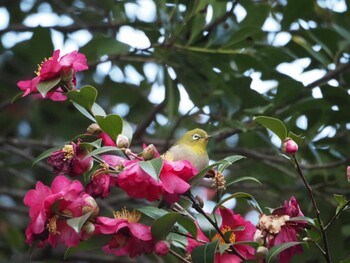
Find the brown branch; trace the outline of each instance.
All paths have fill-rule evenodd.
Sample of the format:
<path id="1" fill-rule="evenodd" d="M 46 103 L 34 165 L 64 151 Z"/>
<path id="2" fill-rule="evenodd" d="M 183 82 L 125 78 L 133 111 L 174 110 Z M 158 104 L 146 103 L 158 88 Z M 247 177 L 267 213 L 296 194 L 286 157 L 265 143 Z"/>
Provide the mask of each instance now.
<path id="1" fill-rule="evenodd" d="M 349 63 L 343 64 L 342 64 L 332 71 L 329 71 L 326 75 L 315 81 L 307 85 L 307 86 L 305 87 L 310 89 L 321 85 L 327 82 L 332 79 L 336 78 L 339 75 L 346 72 L 346 71 L 350 70 L 350 61 Z"/>

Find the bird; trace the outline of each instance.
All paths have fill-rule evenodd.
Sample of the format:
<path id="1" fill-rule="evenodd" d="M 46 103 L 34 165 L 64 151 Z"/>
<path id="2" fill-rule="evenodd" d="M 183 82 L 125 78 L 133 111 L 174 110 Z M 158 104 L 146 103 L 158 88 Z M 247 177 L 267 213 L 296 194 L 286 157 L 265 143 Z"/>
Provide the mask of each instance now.
<path id="1" fill-rule="evenodd" d="M 165 154 L 165 158 L 174 161 L 187 160 L 199 171 L 208 166 L 209 162 L 208 154 L 206 148 L 208 141 L 212 136 L 208 135 L 207 132 L 202 129 L 197 128 L 187 132 L 172 146 L 168 150 Z"/>

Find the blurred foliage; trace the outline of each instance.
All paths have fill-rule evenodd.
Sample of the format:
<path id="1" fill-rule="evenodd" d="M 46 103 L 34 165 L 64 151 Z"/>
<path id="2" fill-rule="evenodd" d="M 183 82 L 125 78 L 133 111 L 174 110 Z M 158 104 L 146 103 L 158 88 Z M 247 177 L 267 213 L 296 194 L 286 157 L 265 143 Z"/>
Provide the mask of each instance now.
<path id="1" fill-rule="evenodd" d="M 52 181 L 52 173 L 44 162 L 31 168 L 32 160 L 44 150 L 85 132 L 90 123 L 67 102 L 42 101 L 27 97 L 11 104 L 11 100 L 19 91 L 17 81 L 32 78 L 37 65 L 59 47 L 66 52 L 78 49 L 87 56 L 90 69 L 78 75 L 78 86 L 89 84 L 99 89 L 98 103 L 109 113 L 119 114 L 132 124 L 135 132 L 132 146 L 139 147 L 144 143 L 154 143 L 162 152 L 186 130 L 201 126 L 216 137 L 208 146 L 212 161 L 233 154 L 245 155 L 246 159 L 232 166 L 227 176 L 228 182 L 239 176 L 252 176 L 262 181 L 262 187 L 250 181 L 229 187 L 228 192 L 245 191 L 253 195 L 262 207 L 277 207 L 292 195 L 296 196 L 305 215 L 315 217 L 307 193 L 291 164 L 279 152 L 279 141 L 264 129 L 252 121 L 254 116 L 265 115 L 281 119 L 291 131 L 306 138 L 298 153 L 302 168 L 314 191 L 321 213 L 321 217 L 327 224 L 336 211 L 337 203 L 333 198 L 333 192 L 350 198 L 349 186 L 345 176 L 346 167 L 350 162 L 349 144 L 350 80 L 348 73 L 350 66 L 350 2 L 343 0 L 238 0 L 148 1 L 82 0 L 52 1 L 4 0 L 0 2 L 1 17 L 7 24 L 0 31 L 0 110 L 1 172 L 0 203 L 0 262 L 24 262 L 29 260 L 24 231 L 28 218 L 22 199 L 28 189 L 32 188 L 38 179 L 48 184 Z M 350 217 L 346 211 L 328 231 L 333 260 L 337 262 L 349 256 Z M 73 256 L 67 261 L 92 262 L 128 262 L 123 258 L 119 259 L 96 252 Z M 33 261 L 61 262 L 63 252 L 59 249 L 44 248 L 33 254 Z M 115 198 L 102 206 L 107 209 L 117 209 L 124 206 L 136 206 L 135 202 L 116 190 Z M 322 262 L 322 257 L 315 247 L 310 246 L 302 256 L 295 257 L 294 262 Z M 247 211 L 247 206 L 239 201 L 235 211 L 243 213 Z M 138 258 L 135 262 L 155 262 L 154 256 Z M 164 262 L 174 262 L 174 258 L 166 257 Z M 300 82 L 302 72 L 305 82 Z"/>

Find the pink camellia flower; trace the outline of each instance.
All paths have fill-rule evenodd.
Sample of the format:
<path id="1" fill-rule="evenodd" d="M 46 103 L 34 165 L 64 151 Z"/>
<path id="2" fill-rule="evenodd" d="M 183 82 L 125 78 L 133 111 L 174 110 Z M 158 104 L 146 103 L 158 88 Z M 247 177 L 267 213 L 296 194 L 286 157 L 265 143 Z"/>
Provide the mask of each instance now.
<path id="1" fill-rule="evenodd" d="M 72 142 L 70 144 L 66 145 L 61 149 L 54 152 L 50 155 L 47 161 L 54 169 L 54 172 L 58 174 L 67 174 L 71 176 L 77 176 L 81 175 L 92 168 L 93 162 L 92 157 L 86 157 L 87 153 L 79 146 L 80 142 L 76 143 Z"/>
<path id="2" fill-rule="evenodd" d="M 95 234 L 114 234 L 107 245 L 103 246 L 103 251 L 107 253 L 112 253 L 118 256 L 128 255 L 132 257 L 138 256 L 144 254 L 152 253 L 153 251 L 157 250 L 159 254 L 164 255 L 168 252 L 164 249 L 163 241 L 157 241 L 152 237 L 150 226 L 145 225 L 138 223 L 141 216 L 141 212 L 135 211 L 131 212 L 124 209 L 118 212 L 114 212 L 114 218 L 102 217 L 96 217 Z"/>
<path id="3" fill-rule="evenodd" d="M 222 216 L 222 222 L 219 228 L 226 237 L 228 242 L 232 243 L 235 248 L 244 258 L 249 259 L 254 259 L 255 248 L 246 245 L 235 245 L 236 242 L 247 241 L 253 241 L 256 229 L 254 225 L 248 221 L 244 220 L 239 214 L 235 214 L 232 210 L 225 208 L 220 208 L 215 212 Z M 213 236 L 211 240 L 206 236 L 204 234 L 197 225 L 198 233 L 197 240 L 204 241 L 200 243 L 193 238 L 188 238 L 187 251 L 191 252 L 194 248 L 203 244 L 203 242 L 208 242 L 219 240 L 219 245 L 222 245 L 226 243 L 223 239 L 218 233 Z M 241 258 L 230 251 L 231 252 L 225 251 L 222 255 L 218 250 L 215 256 L 215 263 L 235 263 L 242 262 Z M 239 228 L 243 228 L 244 229 L 235 230 Z"/>
<path id="4" fill-rule="evenodd" d="M 197 174 L 197 170 L 190 162 L 186 160 L 180 161 L 174 161 L 176 162 L 164 160 L 164 163 L 160 175 L 160 179 L 164 190 L 163 194 L 167 203 L 173 203 L 178 201 L 181 194 L 183 194 L 189 190 L 190 186 L 187 182 L 194 176 Z"/>
<path id="5" fill-rule="evenodd" d="M 287 137 L 284 141 L 282 145 L 282 152 L 289 154 L 295 154 L 298 150 L 298 145 L 295 141 L 288 137 Z"/>
<path id="6" fill-rule="evenodd" d="M 66 96 L 61 93 L 65 92 L 69 90 L 75 89 L 76 81 L 76 72 L 82 71 L 88 69 L 87 63 L 85 55 L 75 51 L 65 55 L 60 58 L 60 50 L 56 50 L 51 58 L 45 60 L 39 67 L 37 73 L 36 71 L 37 76 L 31 80 L 19 81 L 17 85 L 20 89 L 24 91 L 23 97 L 31 93 L 38 93 L 37 87 L 39 83 L 45 81 L 56 80 L 57 84 L 46 94 L 46 97 L 56 101 L 66 100 Z"/>
<path id="7" fill-rule="evenodd" d="M 124 170 L 118 175 L 117 180 L 118 186 L 126 192 L 130 196 L 136 198 L 145 198 L 150 201 L 154 201 L 159 199 L 163 191 L 162 183 L 147 173 L 141 168 L 139 164 L 139 160 L 126 160 L 123 165 L 124 165 Z"/>
<path id="8" fill-rule="evenodd" d="M 285 201 L 284 205 L 281 207 L 273 210 L 272 215 L 268 216 L 264 214 L 260 216 L 259 222 L 257 228 L 261 230 L 263 236 L 267 238 L 268 244 L 268 248 L 284 243 L 298 241 L 298 234 L 307 226 L 307 222 L 302 220 L 294 221 L 289 219 L 295 217 L 302 217 L 304 216 L 294 196 L 293 195 L 289 201 Z M 282 263 L 288 263 L 294 254 L 301 254 L 303 250 L 301 245 L 295 245 L 281 252 L 278 256 L 279 261 Z"/>
<path id="9" fill-rule="evenodd" d="M 78 245 L 81 235 L 84 235 L 84 228 L 79 235 L 67 222 L 67 219 L 79 217 L 87 213 L 91 213 L 90 218 L 97 216 L 99 209 L 94 199 L 86 193 L 82 192 L 83 188 L 82 184 L 78 180 L 71 181 L 63 176 L 57 176 L 53 181 L 50 188 L 39 181 L 36 185 L 36 188 L 29 191 L 24 198 L 24 204 L 29 207 L 29 213 L 31 220 L 27 227 L 26 232 L 27 239 L 26 242 L 30 244 L 36 240 L 40 241 L 39 245 L 42 246 L 47 242 L 55 247 L 58 244 L 64 244 L 69 247 Z"/>
<path id="10" fill-rule="evenodd" d="M 85 191 L 92 196 L 96 198 L 99 197 L 106 198 L 110 193 L 110 189 L 117 186 L 117 179 L 115 175 L 108 173 L 108 168 L 112 167 L 116 170 L 120 170 L 123 163 L 124 163 L 125 159 L 121 157 L 113 155 L 102 155 L 102 159 L 106 162 L 102 164 L 102 168 L 95 171 L 91 178 L 90 184 L 87 184 Z"/>

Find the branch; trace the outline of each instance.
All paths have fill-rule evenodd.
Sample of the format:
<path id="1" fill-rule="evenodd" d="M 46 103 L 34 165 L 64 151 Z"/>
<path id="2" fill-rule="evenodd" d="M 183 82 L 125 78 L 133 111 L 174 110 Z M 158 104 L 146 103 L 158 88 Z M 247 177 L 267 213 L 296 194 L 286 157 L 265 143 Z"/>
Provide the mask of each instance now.
<path id="1" fill-rule="evenodd" d="M 315 81 L 307 85 L 307 86 L 305 87 L 310 89 L 321 85 L 330 80 L 335 78 L 339 75 L 346 72 L 346 71 L 350 70 L 350 61 L 349 63 L 343 64 L 342 64 L 332 71 L 329 71 L 326 75 Z"/>

